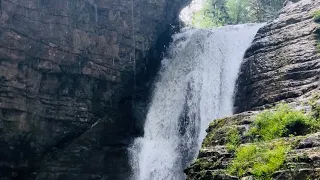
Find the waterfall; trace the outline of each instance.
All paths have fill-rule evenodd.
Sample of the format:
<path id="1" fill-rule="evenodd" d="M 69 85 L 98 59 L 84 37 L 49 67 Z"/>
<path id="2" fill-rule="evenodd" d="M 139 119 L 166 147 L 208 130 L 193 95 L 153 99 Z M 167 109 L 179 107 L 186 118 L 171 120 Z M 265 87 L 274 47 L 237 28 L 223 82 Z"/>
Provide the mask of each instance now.
<path id="1" fill-rule="evenodd" d="M 144 136 L 135 140 L 130 150 L 130 157 L 133 170 L 132 180 L 181 180 L 186 179 L 183 170 L 191 162 L 195 159 L 200 148 L 202 141 L 206 135 L 205 130 L 214 119 L 232 114 L 234 86 L 242 59 L 246 50 L 249 46 L 261 24 L 248 24 L 244 25 L 228 26 L 212 30 L 196 29 L 183 29 L 182 32 L 173 36 L 173 42 L 169 49 L 168 56 L 162 60 L 162 66 L 156 83 L 154 89 L 152 98 L 147 115 L 144 130 Z"/>

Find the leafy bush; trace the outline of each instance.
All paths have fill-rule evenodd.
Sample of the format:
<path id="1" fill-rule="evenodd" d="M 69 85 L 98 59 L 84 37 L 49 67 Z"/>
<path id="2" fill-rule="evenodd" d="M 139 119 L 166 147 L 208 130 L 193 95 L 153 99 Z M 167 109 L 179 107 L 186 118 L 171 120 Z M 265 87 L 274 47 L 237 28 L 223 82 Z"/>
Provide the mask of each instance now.
<path id="1" fill-rule="evenodd" d="M 241 141 L 241 137 L 237 129 L 235 128 L 231 128 L 227 133 L 227 145 L 226 143 L 227 148 L 229 151 L 233 151 L 240 145 Z"/>
<path id="2" fill-rule="evenodd" d="M 317 46 L 316 47 L 319 54 L 320 52 L 320 42 L 317 42 Z"/>
<path id="3" fill-rule="evenodd" d="M 228 173 L 239 176 L 240 177 L 249 174 L 251 174 L 259 179 L 269 179 L 272 174 L 282 166 L 286 158 L 286 153 L 291 149 L 286 144 L 281 141 L 267 144 L 266 143 L 262 144 L 250 144 L 239 147 L 236 151 L 235 158 L 231 163 L 228 168 Z"/>
<path id="4" fill-rule="evenodd" d="M 225 25 L 240 24 L 244 23 L 263 22 L 267 21 L 274 18 L 277 14 L 278 10 L 282 8 L 285 0 L 267 0 L 269 1 L 263 0 L 205 0 L 202 9 L 194 13 L 192 23 L 195 27 L 208 28 L 213 27 L 217 27 Z"/>
<path id="5" fill-rule="evenodd" d="M 320 120 L 320 104 L 316 101 L 320 100 L 320 92 L 319 94 L 315 94 L 311 99 L 309 103 L 311 107 L 312 112 L 311 116 L 312 114 L 313 118 L 318 119 L 319 122 Z M 320 43 L 319 45 L 319 50 L 320 48 Z"/>
<path id="6" fill-rule="evenodd" d="M 317 10 L 313 12 L 312 15 L 316 23 L 317 21 L 319 24 L 320 20 L 320 10 Z"/>
<path id="7" fill-rule="evenodd" d="M 288 105 L 282 104 L 276 106 L 275 111 L 269 110 L 264 111 L 256 116 L 256 119 L 253 127 L 251 127 L 248 134 L 257 137 L 257 136 L 263 140 L 270 140 L 281 137 L 286 137 L 292 135 L 304 135 L 313 131 L 319 128 L 319 123 L 315 119 L 310 116 L 306 115 L 301 111 L 295 110 Z"/>

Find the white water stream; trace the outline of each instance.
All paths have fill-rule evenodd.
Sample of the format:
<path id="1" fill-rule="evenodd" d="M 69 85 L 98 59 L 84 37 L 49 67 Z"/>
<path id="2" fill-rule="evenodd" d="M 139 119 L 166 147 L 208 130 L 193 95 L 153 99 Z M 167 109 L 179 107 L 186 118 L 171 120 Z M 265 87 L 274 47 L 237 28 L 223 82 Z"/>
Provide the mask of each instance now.
<path id="1" fill-rule="evenodd" d="M 182 170 L 195 159 L 200 148 L 202 141 L 206 135 L 205 131 L 209 124 L 213 120 L 220 117 L 231 115 L 233 106 L 233 95 L 235 83 L 243 56 L 253 39 L 261 24 L 248 24 L 244 25 L 228 26 L 213 30 L 189 29 L 185 29 L 180 33 L 173 36 L 173 42 L 170 47 L 167 58 L 163 59 L 160 73 L 154 89 L 153 96 L 149 108 L 144 129 L 144 137 L 136 139 L 130 150 L 131 164 L 134 172 L 131 178 L 133 180 L 181 180 L 186 178 Z"/>

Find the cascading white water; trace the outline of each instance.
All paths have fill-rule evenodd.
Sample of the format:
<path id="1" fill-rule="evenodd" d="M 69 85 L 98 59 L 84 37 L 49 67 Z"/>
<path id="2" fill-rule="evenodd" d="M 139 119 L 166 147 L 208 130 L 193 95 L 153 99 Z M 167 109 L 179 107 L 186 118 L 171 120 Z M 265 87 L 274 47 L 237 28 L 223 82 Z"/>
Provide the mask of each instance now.
<path id="1" fill-rule="evenodd" d="M 205 136 L 205 130 L 211 121 L 217 118 L 232 114 L 233 100 L 233 94 L 235 83 L 240 65 L 245 51 L 252 41 L 257 31 L 263 25 L 259 24 L 249 24 L 245 25 L 228 26 L 221 28 L 212 30 L 194 29 L 185 29 L 180 33 L 173 36 L 173 42 L 168 53 L 168 57 L 162 60 L 162 65 L 158 80 L 155 86 L 152 99 L 146 119 L 144 130 L 144 137 L 136 139 L 130 150 L 130 155 L 133 171 L 132 180 L 181 180 L 186 178 L 182 170 L 196 157 Z"/>

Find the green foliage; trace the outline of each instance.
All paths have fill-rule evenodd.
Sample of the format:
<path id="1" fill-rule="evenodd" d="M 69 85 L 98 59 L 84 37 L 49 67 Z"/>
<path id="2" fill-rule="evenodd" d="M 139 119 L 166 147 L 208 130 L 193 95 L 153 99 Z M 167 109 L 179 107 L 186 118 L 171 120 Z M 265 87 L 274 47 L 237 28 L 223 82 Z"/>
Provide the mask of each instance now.
<path id="1" fill-rule="evenodd" d="M 207 158 L 201 158 L 197 159 L 192 165 L 192 168 L 197 169 L 197 170 L 205 172 L 205 170 L 206 170 L 214 168 L 221 163 L 221 161 L 213 159 Z"/>
<path id="2" fill-rule="evenodd" d="M 320 53 L 320 42 L 318 40 L 317 44 L 316 48 L 317 48 L 318 53 Z"/>
<path id="3" fill-rule="evenodd" d="M 315 22 L 320 22 L 320 10 L 317 10 L 313 12 L 312 15 L 313 17 Z"/>
<path id="4" fill-rule="evenodd" d="M 216 141 L 216 140 L 221 138 L 220 136 L 219 138 L 217 131 L 218 131 L 223 127 L 225 126 L 227 122 L 226 123 L 226 118 L 222 118 L 224 119 L 218 119 L 214 121 L 210 124 L 208 129 L 207 131 L 208 133 L 206 137 L 203 142 L 202 146 L 204 147 L 208 147 L 212 145 L 212 142 Z"/>
<path id="5" fill-rule="evenodd" d="M 316 30 L 315 34 L 316 32 L 316 36 L 317 40 L 316 48 L 319 54 L 320 52 L 320 28 L 319 26 Z M 314 19 L 315 22 L 320 23 L 320 10 L 317 10 L 313 12 L 312 15 Z"/>
<path id="6" fill-rule="evenodd" d="M 286 153 L 291 149 L 284 142 L 280 141 L 279 142 L 266 144 L 267 143 L 259 144 L 252 144 L 241 146 L 236 150 L 235 158 L 231 163 L 228 168 L 228 173 L 239 176 L 240 177 L 248 174 L 252 174 L 254 176 L 259 179 L 270 179 L 271 175 L 282 166 L 286 158 Z"/>
<path id="7" fill-rule="evenodd" d="M 194 14 L 192 20 L 192 24 L 196 27 L 207 28 L 214 27 L 218 27 L 224 25 L 228 23 L 228 16 L 225 5 L 225 0 L 207 0 L 204 4 L 202 9 Z"/>
<path id="8" fill-rule="evenodd" d="M 256 116 L 256 119 L 253 127 L 251 127 L 248 134 L 253 136 L 258 137 L 263 140 L 270 140 L 281 137 L 286 137 L 292 135 L 304 135 L 311 132 L 320 127 L 318 121 L 311 117 L 305 114 L 301 111 L 295 110 L 288 105 L 282 104 L 276 106 L 275 111 L 269 110 L 264 111 Z"/>
<path id="9" fill-rule="evenodd" d="M 240 145 L 241 141 L 241 137 L 237 129 L 235 128 L 231 128 L 227 133 L 227 144 L 226 144 L 228 151 L 233 151 Z"/>
<path id="10" fill-rule="evenodd" d="M 230 0 L 226 1 L 227 12 L 229 16 L 230 20 L 230 24 L 236 24 L 249 22 L 253 22 L 250 18 L 250 4 L 249 0 Z"/>
<path id="11" fill-rule="evenodd" d="M 209 132 L 203 142 L 202 147 L 209 147 L 213 141 L 215 137 L 215 133 L 213 132 Z"/>
<path id="12" fill-rule="evenodd" d="M 239 24 L 244 23 L 263 22 L 268 20 L 272 18 L 276 15 L 277 11 L 283 7 L 284 0 L 206 0 L 206 1 L 202 9 L 194 14 L 193 18 L 192 23 L 195 27 L 200 27 L 204 28 L 217 27 L 225 25 Z"/>
<path id="13" fill-rule="evenodd" d="M 311 105 L 312 114 L 311 114 L 313 118 L 318 119 L 316 120 L 320 121 L 320 103 L 319 105 L 318 100 L 320 100 L 320 93 L 316 94 L 311 98 L 311 100 L 309 101 L 310 107 Z"/>

